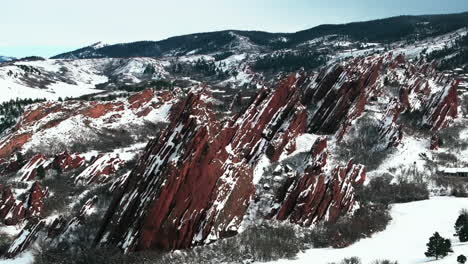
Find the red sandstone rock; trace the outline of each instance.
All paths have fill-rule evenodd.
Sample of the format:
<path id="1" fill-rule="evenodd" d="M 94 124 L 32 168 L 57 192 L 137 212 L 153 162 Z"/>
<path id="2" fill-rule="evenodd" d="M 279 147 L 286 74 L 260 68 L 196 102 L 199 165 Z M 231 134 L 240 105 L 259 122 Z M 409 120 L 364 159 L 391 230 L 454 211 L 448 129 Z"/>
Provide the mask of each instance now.
<path id="1" fill-rule="evenodd" d="M 306 130 L 307 115 L 300 101 L 301 95 L 299 88 L 305 84 L 307 77 L 293 74 L 280 83 L 274 92 L 266 89 L 261 90 L 251 106 L 223 127 L 219 125 L 208 105 L 203 99 L 205 94 L 190 94 L 187 99 L 175 106 L 171 112 L 171 123 L 159 139 L 150 142 L 139 164 L 126 181 L 116 198 L 119 202 L 110 207 L 105 222 L 99 236 L 100 243 L 118 245 L 126 251 L 149 249 L 173 249 L 190 247 L 195 244 L 204 243 L 236 234 L 252 198 L 255 192 L 253 168 L 262 155 L 270 151 L 270 158 L 277 159 L 282 152 L 290 153 L 295 146 L 287 145 Z M 348 187 L 350 181 L 358 181 L 358 175 L 363 177 L 363 168 L 350 163 L 345 169 L 337 168 L 329 185 L 333 186 L 328 203 L 316 203 L 311 200 L 311 206 L 318 206 L 322 212 L 316 216 L 320 218 L 328 211 L 335 217 L 337 208 L 351 209 L 353 201 L 352 188 Z M 318 165 L 327 159 L 318 154 L 316 149 L 315 156 Z M 316 144 L 324 148 L 327 144 L 322 142 Z M 298 213 L 296 217 L 306 217 Z"/>
<path id="2" fill-rule="evenodd" d="M 140 108 L 152 100 L 155 94 L 153 90 L 151 89 L 147 89 L 145 90 L 129 97 L 129 102 L 131 105 L 131 109 L 135 109 Z"/>
<path id="3" fill-rule="evenodd" d="M 61 170 L 66 171 L 79 168 L 85 165 L 86 161 L 86 159 L 78 154 L 79 153 L 71 154 L 67 153 L 69 152 L 63 152 L 63 153 L 56 155 L 52 163 L 52 167 L 55 168 L 61 168 Z"/>
<path id="4" fill-rule="evenodd" d="M 425 113 L 426 123 L 430 125 L 432 130 L 436 131 L 443 128 L 447 127 L 453 119 L 457 117 L 458 113 L 458 103 L 457 88 L 460 81 L 454 81 L 449 83 L 439 92 L 435 94 L 431 97 L 429 105 Z"/>
<path id="5" fill-rule="evenodd" d="M 439 137 L 437 135 L 433 135 L 431 138 L 430 143 L 430 150 L 438 150 L 439 148 Z"/>
<path id="6" fill-rule="evenodd" d="M 40 183 L 36 181 L 32 186 L 30 190 L 29 191 L 29 197 L 27 201 L 27 209 L 28 207 L 27 216 L 29 218 L 41 218 L 43 215 L 44 200 L 47 196 L 48 195 L 48 191 L 46 188 L 44 191 Z"/>
<path id="7" fill-rule="evenodd" d="M 7 158 L 13 153 L 21 149 L 23 145 L 29 141 L 32 136 L 29 132 L 24 134 L 12 135 L 8 136 L 2 141 L 0 143 L 0 158 Z"/>
<path id="8" fill-rule="evenodd" d="M 297 223 L 301 225 L 308 226 L 326 218 L 330 221 L 336 221 L 338 217 L 348 212 L 352 207 L 354 203 L 354 184 L 362 184 L 365 180 L 365 168 L 361 165 L 356 165 L 351 161 L 344 167 L 337 166 L 332 170 L 331 175 L 327 175 L 324 169 L 327 161 L 326 139 L 320 137 L 312 148 L 309 162 L 304 174 L 299 176 L 291 182 L 287 182 L 288 186 L 285 186 L 284 190 L 288 190 L 277 202 L 281 202 L 281 206 L 278 212 L 273 212 L 278 220 L 284 220 L 288 219 L 293 223 Z"/>
<path id="9" fill-rule="evenodd" d="M 155 92 L 150 89 L 130 96 L 129 101 L 120 99 L 108 102 L 100 102 L 96 101 L 92 102 L 70 100 L 62 102 L 48 102 L 35 104 L 27 111 L 23 114 L 15 128 L 5 137 L 0 139 L 0 159 L 7 159 L 15 152 L 22 150 L 25 144 L 31 141 L 40 141 L 34 135 L 49 131 L 67 121 L 77 126 L 77 131 L 87 128 L 95 121 L 99 124 L 98 130 L 106 125 L 124 122 L 128 117 L 143 118 L 156 109 L 165 104 L 172 104 L 171 100 L 176 97 L 170 92 Z M 81 135 L 76 135 L 71 140 L 79 141 Z"/>
<path id="10" fill-rule="evenodd" d="M 75 179 L 75 183 L 83 183 L 87 184 L 96 183 L 102 183 L 107 182 L 110 178 L 110 176 L 114 175 L 119 169 L 121 167 L 125 164 L 125 161 L 121 160 L 117 154 L 111 153 L 107 153 L 109 154 L 104 154 L 99 156 L 81 173 Z"/>
<path id="11" fill-rule="evenodd" d="M 50 164 L 49 160 L 42 154 L 38 154 L 33 157 L 30 160 L 21 170 L 22 174 L 21 179 L 21 181 L 29 181 L 34 180 L 34 179 L 37 175 L 38 168 L 42 166 L 43 170 L 47 169 Z"/>

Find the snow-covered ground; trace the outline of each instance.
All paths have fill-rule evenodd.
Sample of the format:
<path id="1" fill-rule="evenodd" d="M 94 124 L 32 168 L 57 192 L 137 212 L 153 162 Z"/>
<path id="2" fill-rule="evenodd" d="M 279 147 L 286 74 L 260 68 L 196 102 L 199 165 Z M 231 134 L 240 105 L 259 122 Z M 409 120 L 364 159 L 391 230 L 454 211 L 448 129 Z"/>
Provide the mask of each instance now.
<path id="1" fill-rule="evenodd" d="M 104 58 L 102 59 L 60 60 L 22 61 L 0 67 L 0 103 L 18 98 L 23 99 L 29 98 L 34 99 L 40 99 L 57 100 L 58 98 L 77 97 L 88 94 L 98 93 L 100 90 L 95 89 L 97 84 L 101 84 L 107 82 L 109 78 L 116 79 L 128 84 L 141 82 L 144 78 L 161 79 L 168 75 L 164 67 L 168 66 L 168 62 L 151 58 L 134 58 L 122 59 Z M 145 70 L 148 66 L 152 66 L 154 70 L 152 76 L 145 74 Z"/>
<path id="2" fill-rule="evenodd" d="M 24 252 L 26 253 L 22 254 L 14 259 L 0 259 L 0 264 L 29 264 L 33 263 L 34 258 L 31 252 Z"/>
<path id="3" fill-rule="evenodd" d="M 460 210 L 464 208 L 468 208 L 468 198 L 442 197 L 434 197 L 429 200 L 393 205 L 391 213 L 393 219 L 385 231 L 375 234 L 370 238 L 361 240 L 347 248 L 339 249 L 311 249 L 299 254 L 296 260 L 282 260 L 274 262 L 276 264 L 326 264 L 332 262 L 340 262 L 342 259 L 356 256 L 362 259 L 363 264 L 367 264 L 377 259 L 382 259 L 397 260 L 399 264 L 409 264 L 424 263 L 428 262 L 436 264 L 441 264 L 456 263 L 457 256 L 461 254 L 468 255 L 468 243 L 460 243 L 458 238 L 454 237 L 454 224 Z M 429 238 L 435 231 L 439 232 L 443 237 L 451 239 L 454 252 L 445 258 L 437 260 L 425 257 L 426 245 Z"/>

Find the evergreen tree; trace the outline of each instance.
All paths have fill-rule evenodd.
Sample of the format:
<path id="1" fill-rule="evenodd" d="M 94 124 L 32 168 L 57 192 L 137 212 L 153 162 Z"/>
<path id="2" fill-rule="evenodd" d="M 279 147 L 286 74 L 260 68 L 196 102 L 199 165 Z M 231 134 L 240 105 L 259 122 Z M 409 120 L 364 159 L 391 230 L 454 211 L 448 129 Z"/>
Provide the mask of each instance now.
<path id="1" fill-rule="evenodd" d="M 457 258 L 457 262 L 461 264 L 464 264 L 465 263 L 467 259 L 466 256 L 462 255 L 459 255 Z"/>
<path id="2" fill-rule="evenodd" d="M 455 231 L 455 236 L 458 236 L 460 240 L 460 242 L 464 242 L 468 241 L 468 211 L 466 210 L 462 210 L 455 223 L 455 227 L 454 225 Z"/>
<path id="3" fill-rule="evenodd" d="M 427 245 L 427 250 L 425 253 L 426 257 L 434 257 L 439 260 L 439 257 L 443 257 L 447 256 L 449 252 L 453 252 L 452 248 L 451 247 L 451 243 L 449 239 L 446 239 L 440 236 L 439 232 L 435 232 L 433 236 L 429 238 L 429 242 L 425 245 Z"/>
<path id="4" fill-rule="evenodd" d="M 54 170 L 56 171 L 57 175 L 61 175 L 62 173 L 62 168 L 59 162 L 54 162 L 52 165 Z"/>
<path id="5" fill-rule="evenodd" d="M 16 155 L 16 161 L 21 168 L 25 163 L 25 160 L 22 153 L 21 152 L 17 152 Z"/>
<path id="6" fill-rule="evenodd" d="M 37 177 L 40 179 L 44 179 L 45 177 L 45 170 L 43 166 L 42 165 L 38 167 L 37 170 Z"/>
<path id="7" fill-rule="evenodd" d="M 466 222 L 466 224 L 465 222 L 461 228 L 460 228 L 458 233 L 457 235 L 459 238 L 460 242 L 467 242 L 468 240 L 468 222 Z"/>

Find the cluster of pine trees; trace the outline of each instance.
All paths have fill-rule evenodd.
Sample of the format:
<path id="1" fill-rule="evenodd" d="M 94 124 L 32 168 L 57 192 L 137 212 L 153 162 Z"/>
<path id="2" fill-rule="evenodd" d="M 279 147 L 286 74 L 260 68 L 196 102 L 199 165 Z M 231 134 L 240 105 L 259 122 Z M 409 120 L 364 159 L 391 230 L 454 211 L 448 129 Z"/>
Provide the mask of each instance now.
<path id="1" fill-rule="evenodd" d="M 232 75 L 235 76 L 239 73 L 235 72 L 223 71 L 222 67 L 226 65 L 222 63 L 218 65 L 213 60 L 207 60 L 203 58 L 199 58 L 195 63 L 189 63 L 174 61 L 172 63 L 172 72 L 179 74 L 200 74 L 206 77 L 216 76 L 221 79 L 225 79 Z M 222 56 L 226 56 L 229 54 L 225 54 Z"/>
<path id="2" fill-rule="evenodd" d="M 428 257 L 434 257 L 437 259 L 445 257 L 449 253 L 453 252 L 450 239 L 443 238 L 437 231 L 429 238 L 429 242 L 425 245 L 427 245 L 427 250 L 424 254 Z M 454 236 L 459 237 L 460 242 L 468 242 L 468 210 L 462 210 L 455 223 L 455 232 Z M 463 264 L 467 261 L 466 256 L 460 254 L 457 258 L 457 262 Z"/>
<path id="3" fill-rule="evenodd" d="M 17 120 L 24 111 L 25 107 L 31 104 L 39 102 L 44 101 L 44 99 L 17 99 L 15 100 L 11 100 L 0 104 L 0 134 L 9 128 L 16 124 Z"/>
<path id="4" fill-rule="evenodd" d="M 451 47 L 447 47 L 441 50 L 434 51 L 427 55 L 427 59 L 430 61 L 435 60 L 440 60 L 439 69 L 444 70 L 452 69 L 455 67 L 461 67 L 468 64 L 468 35 L 464 35 L 466 36 L 459 37 Z M 448 56 L 454 54 L 454 56 Z"/>
<path id="5" fill-rule="evenodd" d="M 268 55 L 257 60 L 254 65 L 254 69 L 260 71 L 284 71 L 291 72 L 299 70 L 300 68 L 304 68 L 306 70 L 312 70 L 324 65 L 326 62 L 326 56 L 322 54 L 314 52 L 308 51 L 303 51 L 296 53 L 286 53 L 278 55 Z"/>

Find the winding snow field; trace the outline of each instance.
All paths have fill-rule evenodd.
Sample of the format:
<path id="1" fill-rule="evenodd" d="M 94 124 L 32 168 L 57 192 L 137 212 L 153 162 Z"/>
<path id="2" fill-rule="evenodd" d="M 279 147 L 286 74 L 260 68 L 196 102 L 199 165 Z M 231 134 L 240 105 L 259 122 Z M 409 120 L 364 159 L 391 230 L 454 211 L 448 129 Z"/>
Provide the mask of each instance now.
<path id="1" fill-rule="evenodd" d="M 459 212 L 463 208 L 468 208 L 468 198 L 442 197 L 434 197 L 429 200 L 400 204 L 395 204 L 391 210 L 391 214 L 393 219 L 385 231 L 376 234 L 370 238 L 362 240 L 349 247 L 341 249 L 312 249 L 298 255 L 297 259 L 293 260 L 281 260 L 273 263 L 278 264 L 326 264 L 331 262 L 335 262 L 339 263 L 342 259 L 354 256 L 361 258 L 363 264 L 367 264 L 377 259 L 382 259 L 397 260 L 399 264 L 433 263 L 434 264 L 452 264 L 457 263 L 456 259 L 459 254 L 468 255 L 468 243 L 460 243 L 458 239 L 453 236 L 454 230 L 454 224 Z M 437 261 L 432 258 L 426 258 L 424 254 L 428 239 L 436 230 L 444 237 L 451 239 L 454 252 L 445 258 Z"/>

